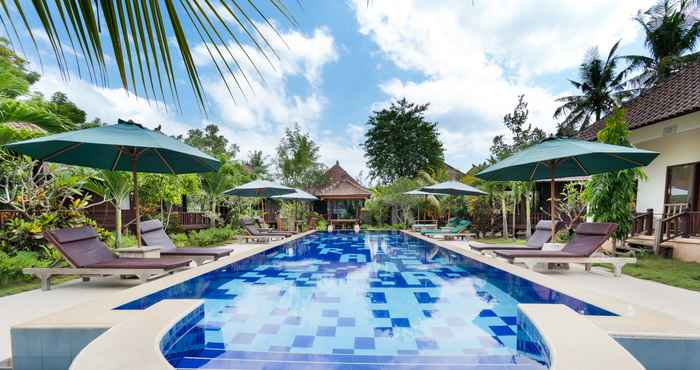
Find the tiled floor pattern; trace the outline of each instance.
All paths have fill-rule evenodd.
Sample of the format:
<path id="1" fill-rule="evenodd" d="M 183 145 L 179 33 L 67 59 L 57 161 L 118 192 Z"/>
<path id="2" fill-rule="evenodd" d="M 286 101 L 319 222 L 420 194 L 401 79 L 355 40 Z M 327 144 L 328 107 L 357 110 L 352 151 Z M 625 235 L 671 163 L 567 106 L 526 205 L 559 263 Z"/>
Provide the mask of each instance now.
<path id="1" fill-rule="evenodd" d="M 520 301 L 563 301 L 582 311 L 595 312 L 595 308 L 501 272 L 465 261 L 455 255 L 449 255 L 417 239 L 396 233 L 323 233 L 312 235 L 287 248 L 281 248 L 257 264 L 233 265 L 192 283 L 190 287 L 206 300 L 204 319 L 169 351 L 168 358 L 179 369 L 281 368 L 445 368 L 456 369 L 543 368 L 539 364 L 517 350 L 516 304 Z M 182 297 L 186 289 L 180 288 L 179 294 L 165 291 L 157 298 Z M 147 298 L 140 305 L 149 305 L 154 298 Z"/>

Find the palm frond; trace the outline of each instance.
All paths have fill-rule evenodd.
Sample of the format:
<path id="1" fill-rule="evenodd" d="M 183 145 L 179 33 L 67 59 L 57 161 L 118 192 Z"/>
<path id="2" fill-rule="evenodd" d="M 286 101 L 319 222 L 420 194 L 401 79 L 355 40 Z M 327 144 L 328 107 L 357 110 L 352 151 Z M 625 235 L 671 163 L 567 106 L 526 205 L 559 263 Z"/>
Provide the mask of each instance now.
<path id="1" fill-rule="evenodd" d="M 74 71 L 82 78 L 84 70 L 92 82 L 104 86 L 108 85 L 108 55 L 113 58 L 122 87 L 138 96 L 175 102 L 177 107 L 181 107 L 181 95 L 176 82 L 176 67 L 183 66 L 192 92 L 202 110 L 206 112 L 205 96 L 198 66 L 192 53 L 191 46 L 195 40 L 205 45 L 209 56 L 232 97 L 234 88 L 245 94 L 241 77 L 250 91 L 254 88 L 242 64 L 248 63 L 262 81 L 263 75 L 257 65 L 259 59 L 250 53 L 256 53 L 272 67 L 279 57 L 270 36 L 283 38 L 268 13 L 280 15 L 283 20 L 294 27 L 298 24 L 282 0 L 205 0 L 201 1 L 179 0 L 82 0 L 24 1 L 0 1 L 0 20 L 5 36 L 16 41 L 23 48 L 18 26 L 24 28 L 42 62 L 33 28 L 36 23 L 45 32 L 60 73 L 68 79 Z M 175 40 L 176 49 L 170 45 L 171 40 Z M 262 29 L 271 29 L 270 34 Z M 106 49 L 103 40 L 107 40 Z"/>

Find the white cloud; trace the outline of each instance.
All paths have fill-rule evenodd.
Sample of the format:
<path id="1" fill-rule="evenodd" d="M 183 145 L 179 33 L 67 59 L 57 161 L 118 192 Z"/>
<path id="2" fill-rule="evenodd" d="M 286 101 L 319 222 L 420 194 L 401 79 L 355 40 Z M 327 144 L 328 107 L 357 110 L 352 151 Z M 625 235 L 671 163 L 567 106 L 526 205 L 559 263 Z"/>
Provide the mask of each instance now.
<path id="1" fill-rule="evenodd" d="M 98 117 L 107 123 L 116 123 L 117 119 L 131 119 L 152 128 L 161 125 L 164 132 L 171 134 L 181 134 L 186 132 L 191 126 L 177 120 L 177 115 L 173 107 L 167 107 L 163 102 L 151 101 L 136 96 L 121 88 L 103 88 L 75 78 L 68 81 L 62 79 L 56 70 L 45 70 L 41 78 L 32 88 L 44 94 L 47 98 L 55 92 L 60 91 L 66 93 L 70 100 L 86 112 L 88 119 Z"/>
<path id="2" fill-rule="evenodd" d="M 556 126 L 551 117 L 557 103 L 553 100 L 562 93 L 536 85 L 536 78 L 543 78 L 577 67 L 587 49 L 598 44 L 603 52 L 619 39 L 626 44 L 638 39 L 637 25 L 631 21 L 638 9 L 647 7 L 654 1 L 611 1 L 603 0 L 561 2 L 557 0 L 461 1 L 404 1 L 399 7 L 395 2 L 377 0 L 368 5 L 364 0 L 353 0 L 360 32 L 373 40 L 387 59 L 403 70 L 419 72 L 423 77 L 410 80 L 390 79 L 380 83 L 380 89 L 390 98 L 405 97 L 418 103 L 431 102 L 428 118 L 438 121 L 448 160 L 459 166 L 479 162 L 486 157 L 491 138 L 496 134 L 503 133 L 502 117 L 514 108 L 519 94 L 525 94 L 529 105 L 531 121 L 550 131 Z"/>

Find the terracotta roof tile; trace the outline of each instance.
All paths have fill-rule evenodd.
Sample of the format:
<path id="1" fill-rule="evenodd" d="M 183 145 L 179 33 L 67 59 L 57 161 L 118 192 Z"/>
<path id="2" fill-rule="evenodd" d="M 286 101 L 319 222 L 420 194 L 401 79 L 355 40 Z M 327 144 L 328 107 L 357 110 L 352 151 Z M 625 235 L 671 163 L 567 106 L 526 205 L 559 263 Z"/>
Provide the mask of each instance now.
<path id="1" fill-rule="evenodd" d="M 700 61 L 697 61 L 678 72 L 665 81 L 638 97 L 624 104 L 626 111 L 625 115 L 631 129 L 635 129 L 694 112 L 700 111 Z M 598 131 L 604 127 L 606 116 L 579 133 L 577 137 L 587 140 L 595 140 Z"/>

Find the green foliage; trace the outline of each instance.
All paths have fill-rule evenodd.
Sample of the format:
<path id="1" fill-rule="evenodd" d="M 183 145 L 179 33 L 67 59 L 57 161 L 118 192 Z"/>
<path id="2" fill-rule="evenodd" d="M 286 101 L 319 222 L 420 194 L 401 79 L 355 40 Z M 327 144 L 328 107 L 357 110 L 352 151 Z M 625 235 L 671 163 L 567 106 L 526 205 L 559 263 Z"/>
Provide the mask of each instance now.
<path id="1" fill-rule="evenodd" d="M 66 118 L 49 110 L 45 103 L 41 99 L 21 100 L 16 100 L 4 98 L 0 98 L 0 125 L 4 122 L 28 122 L 36 125 L 47 131 L 52 133 L 65 131 L 74 128 L 73 123 Z"/>
<path id="2" fill-rule="evenodd" d="M 81 127 L 86 124 L 86 113 L 69 100 L 66 94 L 61 92 L 55 92 L 51 97 L 51 98 L 47 105 L 48 110 L 68 120 L 75 127 Z"/>
<path id="3" fill-rule="evenodd" d="M 585 190 L 584 195 L 589 204 L 589 211 L 595 222 L 613 222 L 619 224 L 613 236 L 615 240 L 623 240 L 628 235 L 632 225 L 632 210 L 636 194 L 636 180 L 646 178 L 643 170 L 639 168 L 625 170 L 594 175 L 588 183 Z M 606 126 L 598 134 L 598 141 L 609 144 L 631 146 L 628 139 L 629 129 L 624 117 L 624 109 L 616 109 L 610 118 L 606 120 Z"/>
<path id="4" fill-rule="evenodd" d="M 31 72 L 27 69 L 28 63 L 26 60 L 16 54 L 13 50 L 8 47 L 8 40 L 4 38 L 0 37 L 0 96 L 10 98 L 14 98 L 28 93 L 29 87 L 31 85 L 39 79 L 39 73 Z"/>
<path id="5" fill-rule="evenodd" d="M 608 113 L 624 99 L 629 96 L 629 92 L 625 89 L 627 69 L 618 71 L 618 64 L 619 59 L 615 54 L 619 45 L 619 40 L 610 50 L 606 59 L 602 60 L 596 48 L 590 49 L 579 69 L 580 81 L 570 80 L 571 85 L 581 93 L 579 95 L 565 96 L 556 100 L 563 104 L 554 111 L 554 119 L 563 119 L 559 124 L 558 134 L 562 136 L 573 136 L 579 131 L 585 129 L 589 124 L 602 118 L 604 114 Z"/>
<path id="6" fill-rule="evenodd" d="M 254 150 L 249 153 L 248 159 L 245 164 L 251 169 L 252 175 L 254 179 L 270 179 L 269 168 L 270 164 L 266 163 L 266 157 L 261 150 Z"/>
<path id="7" fill-rule="evenodd" d="M 328 224 L 326 220 L 322 219 L 320 219 L 317 224 L 317 225 L 316 229 L 319 231 L 326 231 L 328 227 Z"/>
<path id="8" fill-rule="evenodd" d="M 104 201 L 109 202 L 115 209 L 115 237 L 117 247 L 121 246 L 122 234 L 122 215 L 121 204 L 128 200 L 133 188 L 132 176 L 125 172 L 110 171 L 106 170 L 102 170 L 98 172 L 98 176 L 93 178 L 88 182 L 84 184 L 84 188 L 102 197 Z"/>
<path id="9" fill-rule="evenodd" d="M 325 177 L 325 166 L 319 162 L 320 157 L 319 146 L 314 142 L 309 133 L 302 132 L 299 125 L 295 124 L 292 128 L 287 128 L 276 150 L 277 151 L 276 166 L 282 183 L 292 187 L 307 188 L 319 186 L 323 184 L 328 180 Z"/>
<path id="10" fill-rule="evenodd" d="M 174 175 L 168 174 L 143 173 L 139 175 L 139 191 L 141 204 L 144 208 L 144 214 L 149 214 L 156 215 L 163 223 L 167 228 L 173 206 L 182 204 L 183 196 L 189 194 L 196 194 L 200 192 L 200 178 L 195 174 Z"/>
<path id="11" fill-rule="evenodd" d="M 218 228 L 212 228 L 191 232 L 188 234 L 181 233 L 171 234 L 170 237 L 173 242 L 178 246 L 183 247 L 199 247 L 218 246 L 223 245 L 233 240 L 240 232 L 239 230 L 229 227 L 220 227 Z"/>
<path id="12" fill-rule="evenodd" d="M 19 281 L 28 281 L 32 279 L 32 276 L 23 274 L 22 269 L 36 267 L 48 267 L 50 262 L 47 260 L 40 260 L 38 254 L 35 252 L 21 251 L 11 256 L 4 252 L 0 251 L 0 286 L 8 285 L 8 284 Z"/>
<path id="13" fill-rule="evenodd" d="M 190 129 L 184 139 L 184 142 L 209 154 L 220 159 L 234 159 L 239 151 L 239 147 L 235 144 L 230 144 L 228 140 L 224 135 L 220 134 L 220 130 L 218 126 L 214 124 L 209 124 L 203 130 L 199 129 Z"/>
<path id="14" fill-rule="evenodd" d="M 26 140 L 37 137 L 41 136 L 41 134 L 37 132 L 28 130 L 18 130 L 4 126 L 0 122 L 0 145 L 3 145 L 18 141 Z M 0 151 L 6 152 L 5 148 L 0 148 Z M 8 156 L 4 158 L 9 158 Z"/>
<path id="15" fill-rule="evenodd" d="M 649 52 L 650 56 L 630 55 L 623 57 L 630 62 L 629 70 L 639 70 L 640 74 L 631 79 L 633 85 L 643 90 L 652 86 L 666 78 L 686 65 L 695 61 L 700 57 L 700 53 L 694 51 L 697 41 L 700 37 L 700 20 L 694 13 L 693 2 L 689 0 L 662 0 L 643 13 L 641 10 L 635 19 L 642 29 L 645 36 L 645 45 Z"/>
<path id="16" fill-rule="evenodd" d="M 437 128 L 437 123 L 427 121 L 424 116 L 429 104 L 419 105 L 409 102 L 404 98 L 392 103 L 390 107 L 379 111 L 374 111 L 367 121 L 368 128 L 363 145 L 371 178 L 386 184 L 403 177 L 408 178 L 414 178 L 420 170 L 438 169 L 444 165 L 444 151 Z"/>
<path id="17" fill-rule="evenodd" d="M 512 113 L 506 114 L 503 119 L 504 124 L 510 132 L 512 139 L 512 144 L 506 143 L 504 135 L 494 136 L 490 150 L 491 154 L 490 162 L 494 163 L 507 157 L 514 153 L 534 144 L 539 142 L 546 137 L 546 133 L 539 128 L 533 126 L 528 121 L 529 115 L 528 104 L 524 99 L 524 95 L 518 96 L 518 102 Z"/>

